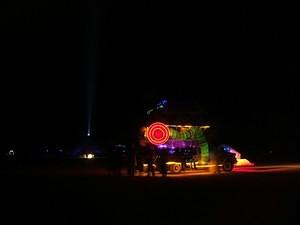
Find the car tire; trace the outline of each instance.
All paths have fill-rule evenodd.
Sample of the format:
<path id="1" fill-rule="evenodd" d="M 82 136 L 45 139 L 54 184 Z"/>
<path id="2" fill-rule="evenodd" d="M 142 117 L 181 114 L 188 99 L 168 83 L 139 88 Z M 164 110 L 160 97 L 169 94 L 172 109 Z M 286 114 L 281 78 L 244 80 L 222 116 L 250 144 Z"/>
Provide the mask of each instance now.
<path id="1" fill-rule="evenodd" d="M 225 172 L 231 172 L 233 170 L 234 166 L 233 162 L 231 161 L 233 160 L 231 160 L 227 158 L 228 159 L 224 159 L 222 166 L 222 167 Z"/>
<path id="2" fill-rule="evenodd" d="M 174 164 L 173 167 L 173 173 L 180 173 L 182 169 L 182 168 L 181 164 Z"/>

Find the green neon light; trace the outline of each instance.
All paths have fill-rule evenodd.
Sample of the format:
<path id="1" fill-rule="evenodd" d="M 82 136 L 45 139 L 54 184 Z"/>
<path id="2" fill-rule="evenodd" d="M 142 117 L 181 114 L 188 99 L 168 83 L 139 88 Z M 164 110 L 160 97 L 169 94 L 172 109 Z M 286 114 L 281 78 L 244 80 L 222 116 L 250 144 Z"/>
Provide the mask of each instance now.
<path id="1" fill-rule="evenodd" d="M 201 163 L 205 164 L 206 163 L 209 161 L 209 147 L 206 139 L 204 135 L 203 130 L 199 127 L 177 128 L 173 128 L 169 127 L 170 134 L 170 138 L 172 139 L 183 140 L 195 140 L 199 142 L 200 143 L 200 147 L 198 151 L 200 152 L 201 156 Z"/>

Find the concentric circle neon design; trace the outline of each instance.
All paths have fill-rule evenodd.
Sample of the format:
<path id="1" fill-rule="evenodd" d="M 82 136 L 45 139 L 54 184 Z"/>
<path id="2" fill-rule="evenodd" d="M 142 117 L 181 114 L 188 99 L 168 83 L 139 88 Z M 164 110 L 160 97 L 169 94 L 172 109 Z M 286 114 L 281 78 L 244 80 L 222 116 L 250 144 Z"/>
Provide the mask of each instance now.
<path id="1" fill-rule="evenodd" d="M 155 122 L 148 127 L 146 131 L 146 136 L 150 143 L 154 144 L 155 145 L 165 144 L 169 139 L 170 134 L 169 132 L 169 128 L 164 124 L 159 122 Z"/>

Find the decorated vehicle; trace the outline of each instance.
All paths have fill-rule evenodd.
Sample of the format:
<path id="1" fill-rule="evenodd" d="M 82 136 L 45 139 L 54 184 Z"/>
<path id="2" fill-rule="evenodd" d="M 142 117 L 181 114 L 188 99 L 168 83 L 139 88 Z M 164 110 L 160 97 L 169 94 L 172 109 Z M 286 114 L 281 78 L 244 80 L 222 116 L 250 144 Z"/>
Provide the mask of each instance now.
<path id="1" fill-rule="evenodd" d="M 156 155 L 153 165 L 157 170 L 160 170 L 162 154 L 167 154 L 167 159 L 166 163 L 169 172 L 174 173 L 178 173 L 187 169 L 197 169 L 213 167 L 228 172 L 232 171 L 237 161 L 235 153 L 226 150 L 222 146 L 215 148 L 210 146 L 206 139 L 205 134 L 209 128 L 209 126 L 199 126 L 170 124 L 166 124 L 159 122 L 155 122 L 141 129 L 141 138 L 140 143 L 145 152 L 150 148 L 155 148 Z M 148 167 L 147 163 L 143 163 L 143 167 Z M 147 157 L 146 153 L 143 157 Z"/>

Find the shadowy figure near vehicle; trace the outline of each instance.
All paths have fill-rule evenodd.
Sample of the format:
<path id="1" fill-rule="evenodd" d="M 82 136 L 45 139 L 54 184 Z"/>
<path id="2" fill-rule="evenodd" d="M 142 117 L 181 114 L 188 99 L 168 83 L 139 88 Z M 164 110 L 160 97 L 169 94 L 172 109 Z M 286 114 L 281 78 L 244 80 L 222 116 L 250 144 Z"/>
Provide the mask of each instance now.
<path id="1" fill-rule="evenodd" d="M 155 168 L 154 164 L 156 159 L 156 150 L 154 145 L 149 145 L 146 149 L 146 162 L 148 165 L 147 171 L 147 175 L 150 176 L 150 175 L 155 176 Z"/>
<path id="2" fill-rule="evenodd" d="M 168 154 L 168 150 L 166 149 L 162 149 L 160 156 L 160 171 L 163 177 L 166 177 L 167 175 L 167 168 Z"/>
<path id="3" fill-rule="evenodd" d="M 109 159 L 111 166 L 111 174 L 114 176 L 121 176 L 121 153 L 118 148 L 113 148 L 110 153 L 110 161 Z"/>
<path id="4" fill-rule="evenodd" d="M 219 165 L 220 163 L 220 156 L 219 149 L 215 146 L 213 146 L 212 149 L 211 153 L 210 151 L 210 156 L 212 164 L 214 165 L 213 172 L 217 174 L 220 174 L 221 173 Z"/>

